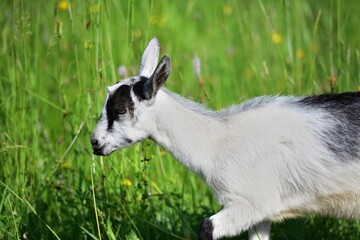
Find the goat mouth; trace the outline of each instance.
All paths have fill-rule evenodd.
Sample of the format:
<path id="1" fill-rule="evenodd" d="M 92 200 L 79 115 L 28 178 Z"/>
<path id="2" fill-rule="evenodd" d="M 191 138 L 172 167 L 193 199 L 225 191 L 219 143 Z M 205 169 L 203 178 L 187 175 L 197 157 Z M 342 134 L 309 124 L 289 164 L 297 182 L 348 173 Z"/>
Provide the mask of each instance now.
<path id="1" fill-rule="evenodd" d="M 105 156 L 108 155 L 104 153 L 104 147 L 93 147 L 93 154 L 101 156 Z"/>

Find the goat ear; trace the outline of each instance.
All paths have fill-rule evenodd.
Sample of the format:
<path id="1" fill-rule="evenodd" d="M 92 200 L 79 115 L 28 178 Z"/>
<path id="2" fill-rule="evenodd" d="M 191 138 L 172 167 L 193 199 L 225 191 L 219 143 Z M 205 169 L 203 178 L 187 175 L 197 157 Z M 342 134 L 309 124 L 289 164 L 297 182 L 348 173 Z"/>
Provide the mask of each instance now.
<path id="1" fill-rule="evenodd" d="M 145 77 L 150 78 L 153 74 L 157 64 L 159 57 L 159 53 L 160 49 L 158 40 L 154 37 L 148 44 L 142 56 L 140 67 L 140 74 L 138 75 Z"/>
<path id="2" fill-rule="evenodd" d="M 161 60 L 154 73 L 144 84 L 143 87 L 143 94 L 144 98 L 148 100 L 153 98 L 157 93 L 158 91 L 164 84 L 168 78 L 170 74 L 171 70 L 171 58 L 167 55 L 165 55 Z"/>

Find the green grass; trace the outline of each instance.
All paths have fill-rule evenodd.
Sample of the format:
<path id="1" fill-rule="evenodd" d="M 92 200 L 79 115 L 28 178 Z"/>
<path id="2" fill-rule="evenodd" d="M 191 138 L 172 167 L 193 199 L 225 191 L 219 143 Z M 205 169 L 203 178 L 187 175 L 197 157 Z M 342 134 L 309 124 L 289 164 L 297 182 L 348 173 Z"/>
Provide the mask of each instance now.
<path id="1" fill-rule="evenodd" d="M 74 239 L 195 239 L 201 220 L 221 209 L 202 181 L 179 164 L 164 150 L 149 140 L 107 157 L 92 156 L 89 138 L 100 113 L 106 92 L 105 87 L 119 80 L 117 70 L 120 65 L 126 66 L 129 75 L 137 73 L 141 54 L 149 39 L 155 36 L 159 39 L 162 53 L 168 53 L 173 59 L 173 70 L 167 85 L 169 89 L 195 100 L 205 102 L 210 108 L 219 109 L 258 95 L 287 94 L 300 95 L 330 92 L 357 91 L 360 85 L 360 36 L 358 12 L 358 1 L 263 1 L 206 1 L 146 1 L 88 0 L 48 1 L 2 0 L 0 6 L 0 106 L 0 239 Z M 305 218 L 297 220 L 290 220 L 273 226 L 272 239 L 360 239 L 360 223 L 326 218 Z M 195 75 L 192 63 L 196 54 L 201 62 L 201 76 Z"/>

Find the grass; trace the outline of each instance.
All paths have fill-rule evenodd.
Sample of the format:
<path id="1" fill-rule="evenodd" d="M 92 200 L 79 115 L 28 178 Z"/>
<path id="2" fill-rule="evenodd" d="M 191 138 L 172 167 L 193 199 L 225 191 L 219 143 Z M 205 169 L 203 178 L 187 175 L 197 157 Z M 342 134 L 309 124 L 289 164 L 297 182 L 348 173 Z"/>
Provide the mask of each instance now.
<path id="1" fill-rule="evenodd" d="M 162 53 L 169 53 L 173 61 L 173 70 L 167 85 L 169 89 L 195 100 L 204 102 L 211 108 L 218 109 L 258 95 L 286 94 L 301 95 L 329 92 L 360 91 L 360 55 L 357 1 L 332 0 L 328 1 L 204 1 L 134 1 L 97 0 L 39 1 L 12 0 L 0 2 L 2 13 L 0 19 L 0 239 L 195 239 L 201 220 L 220 209 L 211 193 L 200 179 L 181 166 L 164 150 L 149 140 L 105 158 L 92 155 L 89 137 L 97 121 L 106 93 L 105 86 L 114 84 L 120 77 L 117 72 L 120 65 L 126 67 L 128 76 L 137 74 L 141 54 L 148 40 L 155 35 L 159 39 Z M 326 218 L 305 218 L 274 224 L 272 234 L 273 239 L 358 239 L 360 235 L 360 223 Z M 196 55 L 201 63 L 201 75 L 196 75 L 192 64 Z M 240 238 L 247 238 L 245 233 Z"/>

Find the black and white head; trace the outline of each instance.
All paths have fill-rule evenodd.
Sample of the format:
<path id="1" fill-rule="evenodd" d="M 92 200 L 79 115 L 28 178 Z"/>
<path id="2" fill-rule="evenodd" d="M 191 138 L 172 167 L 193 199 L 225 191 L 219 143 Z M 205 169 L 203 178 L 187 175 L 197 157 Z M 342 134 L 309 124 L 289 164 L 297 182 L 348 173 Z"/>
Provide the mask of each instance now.
<path id="1" fill-rule="evenodd" d="M 157 93 L 166 81 L 169 76 L 171 69 L 171 60 L 169 56 L 165 55 L 158 65 L 159 53 L 159 44 L 156 38 L 153 38 L 148 44 L 142 56 L 139 76 L 127 78 L 119 82 L 112 86 L 108 87 L 108 94 L 99 120 L 96 127 L 93 132 L 91 138 L 91 142 L 94 154 L 101 155 L 107 155 L 116 150 L 124 148 L 142 140 L 148 136 L 146 129 L 146 124 L 144 117 L 151 109 L 151 105 L 155 102 Z"/>

